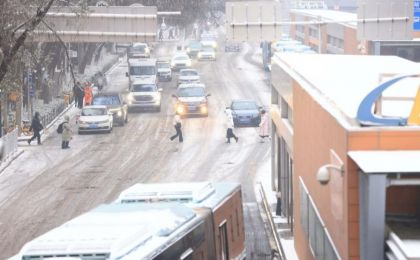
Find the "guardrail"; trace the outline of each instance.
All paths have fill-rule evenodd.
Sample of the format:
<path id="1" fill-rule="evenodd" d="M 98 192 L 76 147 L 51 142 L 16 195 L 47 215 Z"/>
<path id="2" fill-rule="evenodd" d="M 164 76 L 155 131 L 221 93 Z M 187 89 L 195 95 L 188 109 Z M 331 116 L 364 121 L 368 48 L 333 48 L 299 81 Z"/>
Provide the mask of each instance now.
<path id="1" fill-rule="evenodd" d="M 18 128 L 15 128 L 14 130 L 8 133 L 0 138 L 0 149 L 1 157 L 0 155 L 1 160 L 0 163 L 8 160 L 10 156 L 11 156 L 17 151 L 18 143 L 17 145 L 18 132 Z"/>
<path id="2" fill-rule="evenodd" d="M 260 192 L 264 208 L 264 210 L 269 222 L 270 230 L 274 238 L 277 251 L 281 260 L 286 260 L 286 256 L 280 241 L 276 226 L 273 220 L 271 211 L 268 203 L 267 200 L 266 194 L 262 184 L 260 182 Z"/>
<path id="3" fill-rule="evenodd" d="M 40 116 L 40 120 L 41 124 L 45 127 L 49 124 L 59 115 L 65 110 L 67 106 L 64 101 L 63 102 L 59 104 L 60 105 L 54 107 L 48 111 L 44 111 Z"/>

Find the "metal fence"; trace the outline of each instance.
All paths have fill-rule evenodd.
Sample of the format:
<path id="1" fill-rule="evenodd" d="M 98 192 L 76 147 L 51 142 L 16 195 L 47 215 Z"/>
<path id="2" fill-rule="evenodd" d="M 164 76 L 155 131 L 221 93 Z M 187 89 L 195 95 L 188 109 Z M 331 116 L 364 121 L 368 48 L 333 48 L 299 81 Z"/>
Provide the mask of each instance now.
<path id="1" fill-rule="evenodd" d="M 64 101 L 63 102 L 56 106 L 52 108 L 47 111 L 42 112 L 40 116 L 40 120 L 41 124 L 45 127 L 49 124 L 59 115 L 65 110 L 67 106 Z"/>
<path id="2" fill-rule="evenodd" d="M 17 150 L 18 145 L 17 141 L 18 135 L 18 128 L 15 128 L 14 130 L 8 133 L 0 138 L 0 159 L 1 159 L 0 163 L 9 159 L 9 157 L 13 155 Z"/>

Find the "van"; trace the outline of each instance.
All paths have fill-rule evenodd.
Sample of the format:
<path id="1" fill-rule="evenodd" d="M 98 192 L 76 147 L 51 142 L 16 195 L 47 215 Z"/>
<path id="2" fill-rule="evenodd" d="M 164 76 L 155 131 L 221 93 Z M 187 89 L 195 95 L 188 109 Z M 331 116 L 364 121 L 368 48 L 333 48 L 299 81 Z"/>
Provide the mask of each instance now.
<path id="1" fill-rule="evenodd" d="M 128 71 L 126 74 L 127 77 L 129 77 L 129 81 L 130 85 L 134 82 L 133 81 L 137 79 L 146 80 L 146 79 L 151 80 L 154 82 L 157 82 L 157 68 L 156 59 L 129 59 L 128 64 Z"/>

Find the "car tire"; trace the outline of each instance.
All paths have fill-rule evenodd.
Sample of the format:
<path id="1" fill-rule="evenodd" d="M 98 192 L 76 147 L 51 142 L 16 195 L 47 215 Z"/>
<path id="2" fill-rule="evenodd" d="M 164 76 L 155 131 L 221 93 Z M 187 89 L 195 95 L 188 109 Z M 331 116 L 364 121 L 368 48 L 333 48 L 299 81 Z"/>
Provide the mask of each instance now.
<path id="1" fill-rule="evenodd" d="M 123 122 L 128 123 L 128 111 L 126 114 L 125 121 Z"/>

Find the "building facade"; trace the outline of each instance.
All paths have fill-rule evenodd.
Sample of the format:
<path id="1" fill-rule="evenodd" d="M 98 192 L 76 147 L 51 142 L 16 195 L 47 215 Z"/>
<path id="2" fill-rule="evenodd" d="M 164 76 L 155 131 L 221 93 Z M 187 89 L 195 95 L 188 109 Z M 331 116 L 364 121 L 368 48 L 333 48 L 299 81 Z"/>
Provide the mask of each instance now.
<path id="1" fill-rule="evenodd" d="M 419 64 L 394 56 L 287 54 L 277 54 L 273 57 L 272 74 L 272 102 L 271 113 L 273 124 L 272 148 L 273 152 L 273 180 L 275 188 L 281 193 L 282 205 L 282 214 L 293 220 L 294 245 L 299 259 L 386 259 L 400 259 L 401 255 L 408 257 L 420 257 L 420 166 L 416 161 L 420 154 L 420 126 L 364 126 L 357 120 L 360 102 L 381 83 L 390 80 L 396 75 L 416 73 L 420 68 Z M 400 82 L 382 94 L 381 109 L 374 108 L 379 117 L 397 116 L 408 117 L 414 102 L 420 81 L 417 76 Z"/>
<path id="2" fill-rule="evenodd" d="M 315 50 L 319 50 L 319 53 L 340 54 L 348 54 L 389 55 L 393 55 L 418 62 L 420 61 L 420 32 L 413 32 L 414 39 L 409 41 L 402 40 L 400 41 L 372 41 L 358 40 L 357 33 L 357 14 L 353 13 L 333 10 L 302 10 L 296 9 L 291 11 L 290 17 L 293 22 L 326 21 L 326 23 L 321 25 L 313 24 L 295 24 L 290 26 L 290 34 L 292 38 L 300 41 L 307 45 L 309 45 Z"/>

